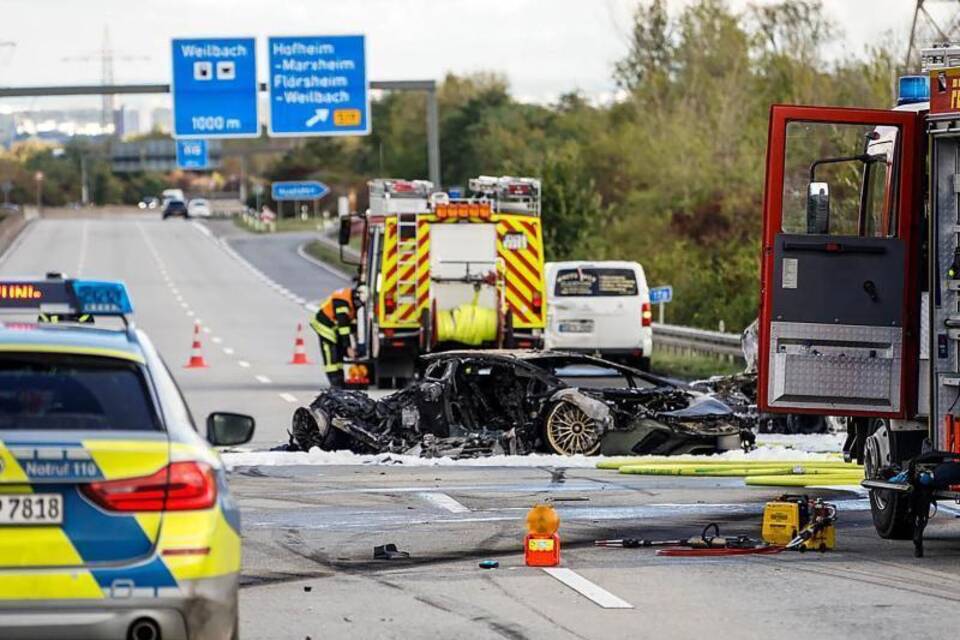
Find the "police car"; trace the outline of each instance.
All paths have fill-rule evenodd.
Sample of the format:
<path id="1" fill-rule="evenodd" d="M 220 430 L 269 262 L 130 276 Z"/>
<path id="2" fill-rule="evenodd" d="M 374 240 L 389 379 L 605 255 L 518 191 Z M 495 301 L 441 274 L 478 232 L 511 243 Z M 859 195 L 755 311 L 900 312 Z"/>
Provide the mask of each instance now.
<path id="1" fill-rule="evenodd" d="M 255 426 L 252 417 L 228 413 L 212 413 L 206 421 L 206 440 L 200 436 L 174 380 L 146 335 L 131 324 L 132 305 L 122 283 L 49 278 L 37 280 L 0 280 L 0 313 L 25 316 L 28 322 L 0 321 L 0 638 L 100 638 L 144 640 L 225 639 L 237 638 L 237 599 L 241 552 L 238 509 L 228 490 L 223 465 L 210 445 L 235 445 L 250 441 Z M 72 322 L 91 315 L 95 324 Z"/>

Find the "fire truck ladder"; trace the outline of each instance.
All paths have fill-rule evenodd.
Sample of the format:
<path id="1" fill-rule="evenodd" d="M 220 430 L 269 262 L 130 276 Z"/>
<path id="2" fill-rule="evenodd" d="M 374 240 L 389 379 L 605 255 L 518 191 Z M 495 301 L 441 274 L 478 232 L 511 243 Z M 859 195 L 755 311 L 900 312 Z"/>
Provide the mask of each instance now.
<path id="1" fill-rule="evenodd" d="M 403 213 L 398 215 L 397 230 L 398 237 L 397 248 L 397 266 L 398 270 L 397 293 L 397 306 L 416 305 L 416 285 L 417 241 L 417 218 L 416 214 Z"/>

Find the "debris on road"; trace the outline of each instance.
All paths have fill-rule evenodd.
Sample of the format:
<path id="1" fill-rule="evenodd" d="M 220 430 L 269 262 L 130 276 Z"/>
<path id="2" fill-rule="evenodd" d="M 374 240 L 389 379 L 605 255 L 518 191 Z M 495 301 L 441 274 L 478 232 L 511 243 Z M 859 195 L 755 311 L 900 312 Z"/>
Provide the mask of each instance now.
<path id="1" fill-rule="evenodd" d="M 422 376 L 406 388 L 377 400 L 360 391 L 329 389 L 320 393 L 309 407 L 299 407 L 294 414 L 288 450 L 349 450 L 359 453 L 399 453 L 424 457 L 474 458 L 495 455 L 521 455 L 544 450 L 563 455 L 627 453 L 653 455 L 706 454 L 752 447 L 755 439 L 749 421 L 716 398 L 649 374 L 593 357 L 553 352 L 519 351 L 453 351 L 421 357 Z"/>
<path id="2" fill-rule="evenodd" d="M 494 569 L 499 568 L 500 564 L 497 560 L 483 560 L 478 563 L 479 568 L 484 569 Z"/>
<path id="3" fill-rule="evenodd" d="M 388 543 L 388 544 L 376 546 L 374 548 L 374 559 L 381 560 L 389 560 L 406 559 L 410 558 L 410 553 L 405 551 L 399 551 L 395 543 Z"/>

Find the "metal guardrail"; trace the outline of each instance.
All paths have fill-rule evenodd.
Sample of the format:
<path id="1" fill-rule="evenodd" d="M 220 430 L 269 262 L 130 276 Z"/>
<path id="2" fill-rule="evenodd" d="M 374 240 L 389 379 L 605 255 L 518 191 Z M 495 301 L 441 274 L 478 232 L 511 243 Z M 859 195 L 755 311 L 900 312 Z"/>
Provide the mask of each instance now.
<path id="1" fill-rule="evenodd" d="M 743 359 L 740 334 L 732 334 L 675 325 L 653 323 L 654 350 L 661 349 L 687 355 L 705 355 L 733 361 Z"/>

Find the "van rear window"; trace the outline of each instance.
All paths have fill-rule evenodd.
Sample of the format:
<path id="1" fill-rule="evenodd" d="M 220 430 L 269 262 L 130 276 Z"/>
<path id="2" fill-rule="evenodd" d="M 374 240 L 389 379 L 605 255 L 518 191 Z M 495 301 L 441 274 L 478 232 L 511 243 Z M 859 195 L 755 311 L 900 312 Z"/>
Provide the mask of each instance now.
<path id="1" fill-rule="evenodd" d="M 591 296 L 597 297 L 620 296 L 635 296 L 639 293 L 635 273 L 630 269 L 604 268 L 580 268 L 578 269 L 565 269 L 558 271 L 555 287 L 554 295 L 558 297 Z"/>
<path id="2" fill-rule="evenodd" d="M 0 430 L 29 430 L 62 431 L 83 430 L 104 431 L 125 430 L 154 431 L 162 429 L 143 375 L 137 363 L 111 358 L 44 353 L 0 354 Z"/>

